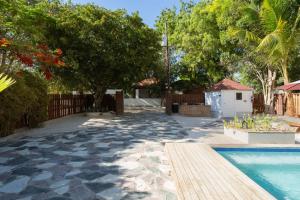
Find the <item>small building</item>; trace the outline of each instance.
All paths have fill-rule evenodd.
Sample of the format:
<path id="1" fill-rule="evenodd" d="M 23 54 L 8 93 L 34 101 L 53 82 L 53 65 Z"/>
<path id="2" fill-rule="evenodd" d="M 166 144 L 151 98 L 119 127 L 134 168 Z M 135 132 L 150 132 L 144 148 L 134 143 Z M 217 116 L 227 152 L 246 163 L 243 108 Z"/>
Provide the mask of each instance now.
<path id="1" fill-rule="evenodd" d="M 252 114 L 253 110 L 252 100 L 253 96 L 253 89 L 247 86 L 245 86 L 237 82 L 228 79 L 224 79 L 211 87 L 209 91 L 205 92 L 205 105 L 210 105 L 213 116 L 218 117 L 232 117 L 236 116 L 240 117 L 246 114 Z"/>
<path id="2" fill-rule="evenodd" d="M 135 97 L 136 99 L 143 98 L 156 98 L 160 97 L 160 94 L 157 93 L 157 89 L 156 87 L 158 86 L 159 82 L 160 81 L 155 78 L 148 78 L 141 81 L 136 84 L 135 85 Z"/>

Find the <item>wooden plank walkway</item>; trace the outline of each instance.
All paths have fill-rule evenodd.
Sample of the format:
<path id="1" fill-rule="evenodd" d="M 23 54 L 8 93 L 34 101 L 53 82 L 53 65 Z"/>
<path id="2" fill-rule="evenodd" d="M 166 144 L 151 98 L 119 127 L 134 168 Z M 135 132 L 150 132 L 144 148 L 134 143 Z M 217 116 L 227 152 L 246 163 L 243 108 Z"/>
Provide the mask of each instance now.
<path id="1" fill-rule="evenodd" d="M 189 143 L 167 143 L 165 149 L 170 161 L 172 168 L 172 174 L 176 182 L 178 199 L 183 200 L 197 200 L 201 199 L 206 200 L 232 200 L 236 199 L 243 200 L 264 200 L 275 199 L 275 198 L 235 167 L 216 152 L 209 146 L 205 144 Z"/>

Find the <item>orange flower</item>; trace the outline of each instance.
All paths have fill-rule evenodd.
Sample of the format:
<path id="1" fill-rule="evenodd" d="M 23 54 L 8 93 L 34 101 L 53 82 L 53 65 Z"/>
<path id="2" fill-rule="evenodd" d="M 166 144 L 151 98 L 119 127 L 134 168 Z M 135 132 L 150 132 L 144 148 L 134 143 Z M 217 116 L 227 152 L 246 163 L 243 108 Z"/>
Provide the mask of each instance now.
<path id="1" fill-rule="evenodd" d="M 31 57 L 27 55 L 19 54 L 17 54 L 18 59 L 24 64 L 29 66 L 33 66 L 33 61 Z"/>
<path id="2" fill-rule="evenodd" d="M 61 60 L 58 61 L 58 66 L 64 67 L 65 66 L 65 62 Z"/>
<path id="3" fill-rule="evenodd" d="M 6 38 L 2 38 L 0 41 L 0 47 L 8 47 L 10 44 L 10 40 L 9 42 Z"/>
<path id="4" fill-rule="evenodd" d="M 63 53 L 63 51 L 59 48 L 55 50 L 56 55 L 61 56 Z"/>

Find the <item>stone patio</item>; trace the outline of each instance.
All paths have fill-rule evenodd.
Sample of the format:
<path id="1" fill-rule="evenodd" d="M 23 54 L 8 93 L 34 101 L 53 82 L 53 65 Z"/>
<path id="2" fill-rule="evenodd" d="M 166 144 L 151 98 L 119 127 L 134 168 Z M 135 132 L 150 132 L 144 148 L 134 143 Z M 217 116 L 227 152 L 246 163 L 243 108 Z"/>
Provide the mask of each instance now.
<path id="1" fill-rule="evenodd" d="M 0 140 L 0 199 L 11 200 L 21 199 L 26 200 L 35 200 L 50 199 L 54 200 L 73 199 L 83 200 L 88 199 L 112 200 L 125 199 L 176 199 L 175 186 L 170 176 L 170 169 L 164 153 L 164 142 L 171 141 L 179 141 L 186 137 L 186 133 L 176 121 L 160 112 L 139 112 L 135 113 L 128 113 L 124 116 L 110 119 L 94 118 L 79 116 L 74 116 L 74 122 L 82 118 L 85 123 L 79 127 L 71 125 L 72 117 L 66 118 L 67 122 L 60 120 L 49 127 L 31 130 L 16 136 Z M 70 132 L 66 126 L 59 131 L 58 127 L 63 127 L 63 123 L 68 124 Z"/>
<path id="2" fill-rule="evenodd" d="M 24 131 L 0 140 L 0 199 L 11 200 L 41 200 L 45 199 L 58 200 L 72 199 L 76 200 L 95 199 L 104 200 L 137 199 L 162 199 L 169 200 L 176 199 L 176 190 L 175 185 L 170 175 L 170 167 L 164 151 L 164 143 L 170 142 L 236 143 L 228 138 L 224 138 L 222 130 L 222 121 L 211 118 L 193 118 L 174 116 L 167 116 L 159 110 L 142 111 L 132 110 L 121 117 L 105 116 L 93 116 L 76 115 L 47 122 L 45 127 Z"/>

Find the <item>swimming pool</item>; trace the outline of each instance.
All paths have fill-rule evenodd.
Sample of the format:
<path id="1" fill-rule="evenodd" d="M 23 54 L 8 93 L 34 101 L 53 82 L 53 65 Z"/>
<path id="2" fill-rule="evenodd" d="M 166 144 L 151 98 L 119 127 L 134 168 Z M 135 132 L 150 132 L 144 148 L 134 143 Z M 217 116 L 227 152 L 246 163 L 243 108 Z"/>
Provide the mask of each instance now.
<path id="1" fill-rule="evenodd" d="M 300 148 L 214 148 L 219 154 L 229 161 L 262 187 L 271 194 L 278 199 L 293 200 L 300 199 Z"/>

